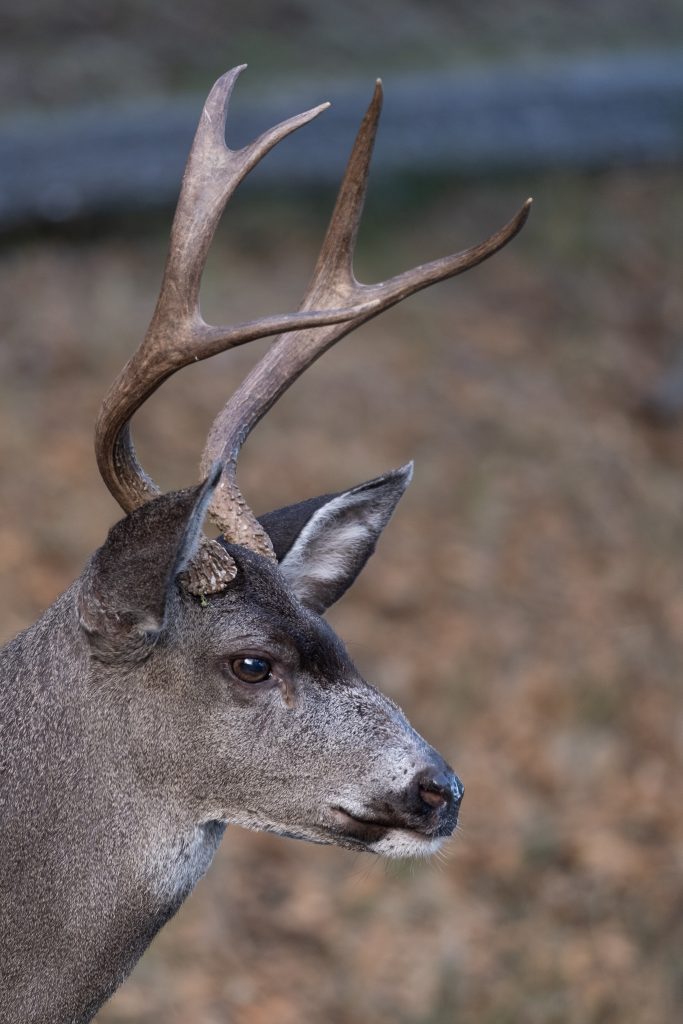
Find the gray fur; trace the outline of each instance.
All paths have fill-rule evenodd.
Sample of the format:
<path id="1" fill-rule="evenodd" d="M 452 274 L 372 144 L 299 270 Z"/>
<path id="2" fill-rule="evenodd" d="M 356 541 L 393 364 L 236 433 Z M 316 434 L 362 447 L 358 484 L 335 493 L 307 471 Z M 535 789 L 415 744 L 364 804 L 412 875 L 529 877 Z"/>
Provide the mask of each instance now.
<path id="1" fill-rule="evenodd" d="M 7 1024 L 84 1024 L 128 974 L 159 928 L 172 916 L 209 865 L 227 823 L 392 855 L 432 852 L 454 828 L 462 788 L 440 757 L 414 732 L 398 708 L 361 678 L 338 639 L 322 618 L 296 599 L 296 578 L 247 549 L 228 546 L 239 570 L 232 586 L 204 603 L 184 592 L 176 576 L 195 550 L 211 483 L 157 499 L 119 522 L 76 582 L 29 628 L 0 651 L 0 1019 Z M 365 486 L 366 558 L 398 498 L 397 473 Z M 276 665 L 271 683 L 240 684 L 228 670 L 232 656 L 266 652 Z M 447 806 L 437 810 L 425 803 L 414 780 L 425 771 L 444 782 Z M 345 587 L 360 567 L 356 549 L 349 555 Z M 358 487 L 347 494 L 346 507 L 359 506 Z M 313 531 L 321 545 L 324 514 Z M 333 600 L 341 582 L 336 577 L 327 596 Z M 301 573 L 311 572 L 300 549 Z"/>

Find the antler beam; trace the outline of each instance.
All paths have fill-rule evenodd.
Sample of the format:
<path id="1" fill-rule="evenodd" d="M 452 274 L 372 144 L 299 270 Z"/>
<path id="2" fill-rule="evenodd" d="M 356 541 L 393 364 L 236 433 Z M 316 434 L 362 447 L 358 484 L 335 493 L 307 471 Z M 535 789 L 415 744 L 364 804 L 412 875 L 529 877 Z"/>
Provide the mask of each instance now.
<path id="1" fill-rule="evenodd" d="M 269 557 L 274 557 L 270 540 L 247 505 L 236 482 L 236 469 L 239 452 L 250 431 L 294 381 L 321 355 L 337 341 L 368 320 L 414 293 L 434 283 L 457 275 L 484 261 L 498 251 L 520 231 L 527 219 L 531 204 L 529 199 L 506 225 L 479 245 L 411 269 L 386 281 L 371 285 L 358 282 L 353 274 L 353 256 L 366 192 L 369 169 L 382 103 L 382 87 L 378 80 L 372 100 L 358 133 L 311 282 L 300 306 L 299 316 L 310 310 L 348 308 L 370 302 L 372 306 L 358 311 L 353 317 L 313 328 L 309 325 L 289 332 L 275 339 L 268 351 L 229 400 L 212 425 L 201 461 L 201 471 L 204 476 L 217 458 L 225 468 L 210 508 L 211 517 L 226 539 L 249 547 Z"/>

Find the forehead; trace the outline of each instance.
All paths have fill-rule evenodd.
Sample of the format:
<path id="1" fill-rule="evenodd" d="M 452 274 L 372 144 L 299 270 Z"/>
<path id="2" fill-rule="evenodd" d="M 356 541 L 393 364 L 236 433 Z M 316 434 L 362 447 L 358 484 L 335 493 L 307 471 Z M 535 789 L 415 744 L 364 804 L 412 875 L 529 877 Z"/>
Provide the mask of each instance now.
<path id="1" fill-rule="evenodd" d="M 241 547 L 229 545 L 228 549 L 238 565 L 238 574 L 233 584 L 222 594 L 210 599 L 212 631 L 217 633 L 216 639 L 252 635 L 254 642 L 271 640 L 285 646 L 294 646 L 303 660 L 317 664 L 321 667 L 350 668 L 351 664 L 343 644 L 326 621 L 320 616 L 304 607 L 294 598 L 276 564 Z"/>

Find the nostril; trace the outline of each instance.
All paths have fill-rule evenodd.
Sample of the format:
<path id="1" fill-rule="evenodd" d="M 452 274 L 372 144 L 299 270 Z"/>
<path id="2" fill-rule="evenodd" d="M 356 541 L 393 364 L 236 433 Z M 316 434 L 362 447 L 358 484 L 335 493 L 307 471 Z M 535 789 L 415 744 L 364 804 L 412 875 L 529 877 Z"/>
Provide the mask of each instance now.
<path id="1" fill-rule="evenodd" d="M 455 796 L 450 777 L 442 772 L 427 772 L 421 773 L 418 779 L 418 792 L 421 801 L 431 808 L 440 810 L 451 803 Z"/>
<path id="2" fill-rule="evenodd" d="M 422 802 L 433 808 L 439 808 L 445 805 L 448 801 L 447 796 L 442 792 L 429 789 L 423 785 L 419 787 L 419 794 Z"/>

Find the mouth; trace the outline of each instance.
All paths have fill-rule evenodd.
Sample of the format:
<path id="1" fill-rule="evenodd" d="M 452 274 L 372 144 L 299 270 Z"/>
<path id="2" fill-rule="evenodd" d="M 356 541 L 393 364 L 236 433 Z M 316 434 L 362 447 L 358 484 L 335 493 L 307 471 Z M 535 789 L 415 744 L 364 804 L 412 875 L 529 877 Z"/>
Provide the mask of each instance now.
<path id="1" fill-rule="evenodd" d="M 341 807 L 331 807 L 330 809 L 335 831 L 340 830 L 345 838 L 352 839 L 366 846 L 382 839 L 390 829 L 396 828 L 398 824 L 374 818 L 367 818 L 354 815 Z"/>
<path id="2" fill-rule="evenodd" d="M 335 844 L 346 848 L 364 851 L 391 857 L 426 857 L 437 850 L 453 830 L 439 834 L 428 834 L 424 830 L 409 826 L 403 821 L 365 817 L 354 814 L 339 806 L 330 807 L 332 823 L 327 829 Z"/>
<path id="3" fill-rule="evenodd" d="M 455 829 L 455 819 L 436 830 L 415 827 L 412 822 L 386 817 L 354 814 L 340 806 L 329 806 L 324 819 L 307 825 L 295 825 L 259 820 L 241 815 L 231 820 L 232 824 L 252 830 L 270 832 L 286 838 L 324 845 L 332 845 L 358 852 L 366 852 L 390 858 L 425 858 L 437 851 Z"/>

